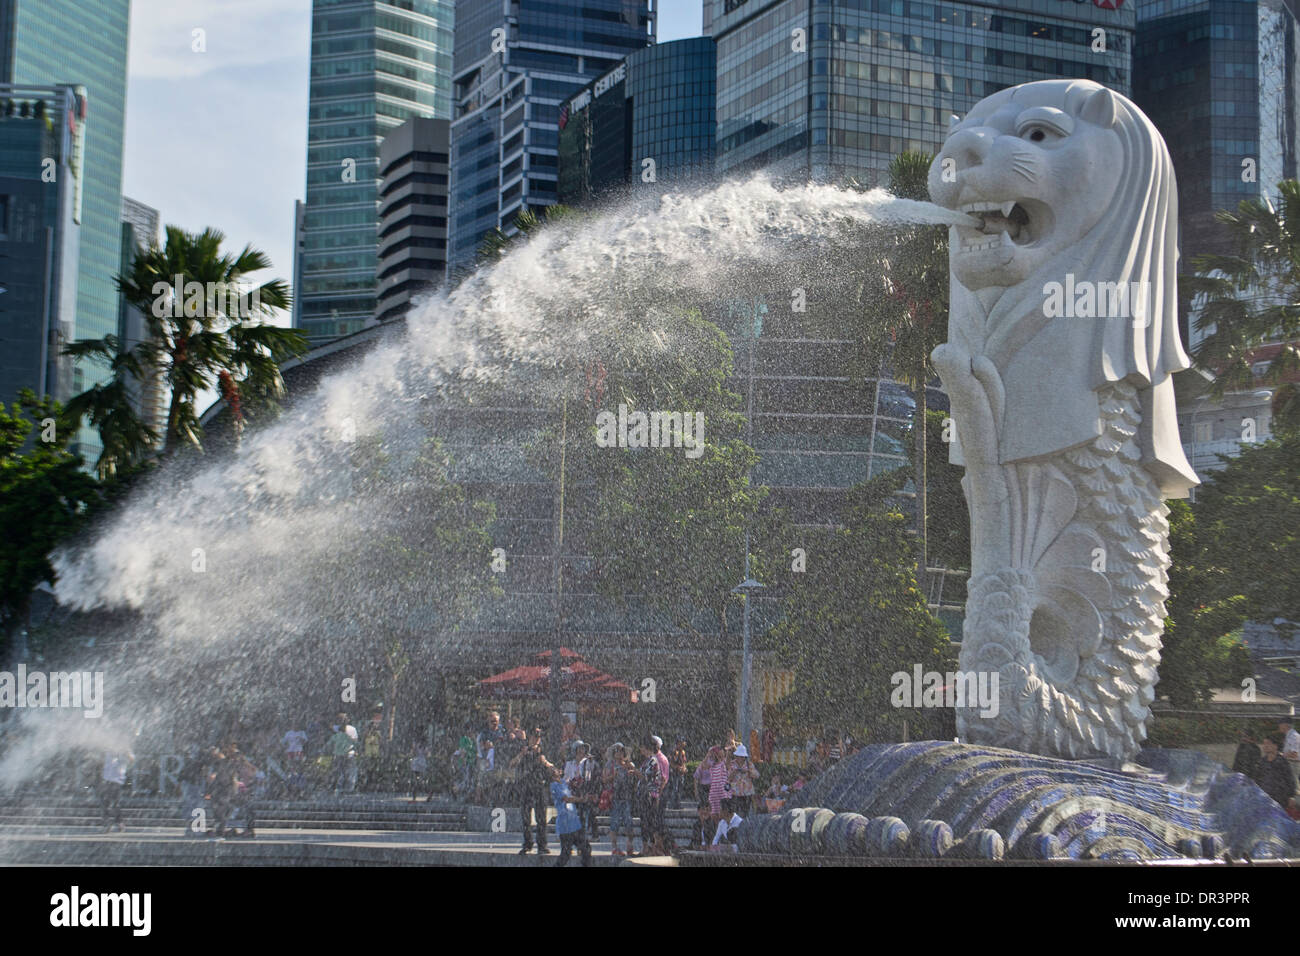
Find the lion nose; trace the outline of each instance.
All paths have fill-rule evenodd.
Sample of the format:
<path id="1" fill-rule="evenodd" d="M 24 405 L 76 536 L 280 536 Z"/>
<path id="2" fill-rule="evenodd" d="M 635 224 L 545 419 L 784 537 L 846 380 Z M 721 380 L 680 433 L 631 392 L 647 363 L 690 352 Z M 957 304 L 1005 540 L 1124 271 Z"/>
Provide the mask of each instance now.
<path id="1" fill-rule="evenodd" d="M 947 140 L 941 153 L 943 157 L 955 159 L 959 171 L 981 165 L 990 151 L 994 138 L 993 131 L 980 128 L 973 128 L 958 131 Z"/>

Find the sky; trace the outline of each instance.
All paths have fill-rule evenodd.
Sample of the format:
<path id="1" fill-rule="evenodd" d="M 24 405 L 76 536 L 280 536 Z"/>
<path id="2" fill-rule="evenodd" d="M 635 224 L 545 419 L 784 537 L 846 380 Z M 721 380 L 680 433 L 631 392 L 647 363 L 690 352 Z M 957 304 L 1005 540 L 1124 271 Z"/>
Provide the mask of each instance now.
<path id="1" fill-rule="evenodd" d="M 132 0 L 123 181 L 123 193 L 160 211 L 161 221 L 195 231 L 211 226 L 225 233 L 231 252 L 249 243 L 269 254 L 276 277 L 292 280 L 293 200 L 304 198 L 311 12 L 311 0 Z M 662 42 L 701 34 L 702 0 L 660 0 L 659 38 Z"/>

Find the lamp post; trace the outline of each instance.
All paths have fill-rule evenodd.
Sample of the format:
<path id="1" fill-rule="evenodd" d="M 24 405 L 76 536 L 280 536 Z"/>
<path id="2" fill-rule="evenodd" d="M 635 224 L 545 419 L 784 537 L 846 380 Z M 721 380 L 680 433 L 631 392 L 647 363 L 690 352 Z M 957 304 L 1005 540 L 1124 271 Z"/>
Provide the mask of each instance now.
<path id="1" fill-rule="evenodd" d="M 750 601 L 751 593 L 765 586 L 750 576 L 749 563 L 748 535 L 747 534 L 745 580 L 730 592 L 741 595 L 743 602 L 743 638 L 739 725 L 740 743 L 749 746 L 750 697 L 752 666 L 750 617 Z"/>

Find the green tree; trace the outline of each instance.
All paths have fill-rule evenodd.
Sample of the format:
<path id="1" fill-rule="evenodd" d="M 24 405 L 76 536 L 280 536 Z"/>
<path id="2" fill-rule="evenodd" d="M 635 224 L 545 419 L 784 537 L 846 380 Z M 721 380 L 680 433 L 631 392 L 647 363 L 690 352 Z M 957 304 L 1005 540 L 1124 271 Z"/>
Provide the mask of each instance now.
<path id="1" fill-rule="evenodd" d="M 705 610 L 725 629 L 731 589 L 744 578 L 746 530 L 757 562 L 761 562 L 770 536 L 763 505 L 768 489 L 750 484 L 750 473 L 758 456 L 745 441 L 746 426 L 739 396 L 726 387 L 732 371 L 732 348 L 724 332 L 695 312 L 677 314 L 664 336 L 665 349 L 626 365 L 608 374 L 604 401 L 585 412 L 582 456 L 574 462 L 594 481 L 593 514 L 605 539 L 616 545 L 604 560 L 602 575 L 612 593 L 635 581 L 640 599 L 666 616 L 679 629 L 698 635 L 692 617 Z M 594 419 L 598 410 L 615 414 L 620 403 L 632 410 L 674 411 L 701 416 L 704 427 L 702 454 L 674 449 L 607 449 L 596 446 Z"/>
<path id="2" fill-rule="evenodd" d="M 285 393 L 279 363 L 306 350 L 307 342 L 299 331 L 266 324 L 276 310 L 289 308 L 292 296 L 284 280 L 272 279 L 250 288 L 245 277 L 272 266 L 266 254 L 248 245 L 238 254 L 222 254 L 223 233 L 210 228 L 196 234 L 168 225 L 165 245 L 140 251 L 127 274 L 117 276 L 117 285 L 127 302 L 144 314 L 148 336 L 127 351 L 114 336 L 74 342 L 64 349 L 65 354 L 105 364 L 112 373 L 111 382 L 90 388 L 69 401 L 66 414 L 78 421 L 85 419 L 100 429 L 104 449 L 95 466 L 102 476 L 140 459 L 155 446 L 158 437 L 139 421 L 128 400 L 127 378 L 141 384 L 160 372 L 171 397 L 161 452 L 171 456 L 183 445 L 202 448 L 196 397 L 206 389 L 219 388 L 240 428 L 247 403 L 276 399 Z"/>
<path id="3" fill-rule="evenodd" d="M 1193 509 L 1185 500 L 1169 501 L 1170 549 L 1172 564 L 1169 576 L 1170 593 L 1157 691 L 1176 705 L 1186 707 L 1210 700 L 1212 689 L 1240 685 L 1241 678 L 1251 675 L 1249 656 L 1244 646 L 1234 636 L 1247 617 L 1247 598 L 1234 592 L 1229 572 L 1212 564 L 1198 532 L 1198 522 Z"/>
<path id="4" fill-rule="evenodd" d="M 1201 306 L 1195 327 L 1204 334 L 1193 353 L 1197 364 L 1216 375 L 1210 389 L 1215 397 L 1256 387 L 1256 352 L 1267 343 L 1282 343 L 1278 353 L 1270 359 L 1262 377 L 1264 383 L 1277 384 L 1300 371 L 1300 355 L 1294 343 L 1300 338 L 1300 183 L 1292 179 L 1278 183 L 1279 204 L 1275 206 L 1267 197 L 1242 201 L 1235 212 L 1220 209 L 1215 218 L 1224 225 L 1235 250 L 1234 254 L 1197 256 L 1192 262 L 1197 274 L 1180 277 L 1186 295 Z"/>
<path id="5" fill-rule="evenodd" d="M 945 731 L 943 714 L 934 710 L 899 709 L 891 706 L 892 676 L 901 671 L 910 678 L 917 663 L 925 672 L 951 670 L 953 653 L 943 625 L 931 615 L 917 581 L 918 542 L 907 532 L 907 519 L 888 502 L 903 480 L 900 472 L 892 472 L 857 486 L 845 526 L 823 532 L 802 581 L 789 592 L 785 616 L 774 634 L 781 656 L 795 671 L 794 690 L 780 705 L 791 722 L 807 729 L 831 726 L 854 731 L 855 738 L 876 741 L 900 740 L 905 728 L 912 739 L 934 737 Z"/>
<path id="6" fill-rule="evenodd" d="M 55 547 L 79 529 L 102 499 L 99 484 L 83 471 L 81 459 L 67 449 L 76 431 L 56 401 L 47 397 L 39 399 L 26 388 L 8 410 L 0 402 L 0 526 L 6 531 L 0 538 L 0 619 L 6 650 L 12 647 L 13 633 L 26 622 L 33 589 L 42 582 L 53 584 L 56 576 L 48 557 Z"/>
<path id="7" fill-rule="evenodd" d="M 914 429 L 912 435 L 913 447 L 919 435 L 923 434 L 927 445 L 927 486 L 928 558 L 931 565 L 955 569 L 969 569 L 971 553 L 969 512 L 961 483 L 966 469 L 948 462 L 949 444 L 944 439 L 947 413 L 931 410 L 927 412 L 928 427 L 922 433 Z"/>
<path id="8" fill-rule="evenodd" d="M 509 236 L 500 227 L 496 227 L 485 235 L 478 249 L 477 257 L 480 264 L 498 261 L 520 241 L 525 240 L 536 233 L 546 225 L 582 215 L 576 209 L 560 204 L 541 207 L 541 215 L 532 209 L 526 207 L 518 213 L 513 221 L 513 225 L 517 232 Z"/>
<path id="9" fill-rule="evenodd" d="M 1202 588 L 1200 593 L 1215 596 L 1242 594 L 1247 599 L 1246 610 L 1251 619 L 1268 621 L 1278 616 L 1300 620 L 1300 541 L 1300 435 L 1291 434 L 1275 439 L 1243 446 L 1239 456 L 1227 459 L 1223 468 L 1212 473 L 1197 493 L 1195 509 L 1197 538 L 1210 567 L 1223 569 L 1213 588 Z"/>
<path id="10" fill-rule="evenodd" d="M 894 378 L 911 388 L 916 402 L 912 428 L 925 436 L 929 416 L 926 384 L 936 376 L 929 354 L 946 339 L 949 276 L 946 226 L 915 225 L 892 231 L 880 256 L 881 275 L 865 288 L 860 339 L 864 354 L 883 357 Z M 909 150 L 896 156 L 889 166 L 889 191 L 899 198 L 928 201 L 928 175 L 933 156 Z M 928 440 L 914 441 L 913 470 L 922 573 L 929 562 L 929 513 L 927 488 Z"/>

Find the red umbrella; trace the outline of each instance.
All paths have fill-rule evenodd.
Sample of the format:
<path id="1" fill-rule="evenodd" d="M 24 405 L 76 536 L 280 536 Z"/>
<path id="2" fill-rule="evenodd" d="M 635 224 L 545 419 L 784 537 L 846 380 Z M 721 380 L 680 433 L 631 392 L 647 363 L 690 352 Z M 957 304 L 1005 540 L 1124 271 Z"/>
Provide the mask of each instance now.
<path id="1" fill-rule="evenodd" d="M 560 648 L 561 673 L 560 680 L 562 696 L 567 700 L 629 702 L 633 699 L 633 692 L 630 686 L 586 663 L 580 655 L 567 648 Z M 513 668 L 478 682 L 481 696 L 507 699 L 549 699 L 551 693 L 550 682 L 551 671 L 550 664 L 551 653 L 547 651 L 533 656 L 533 663 Z"/>

